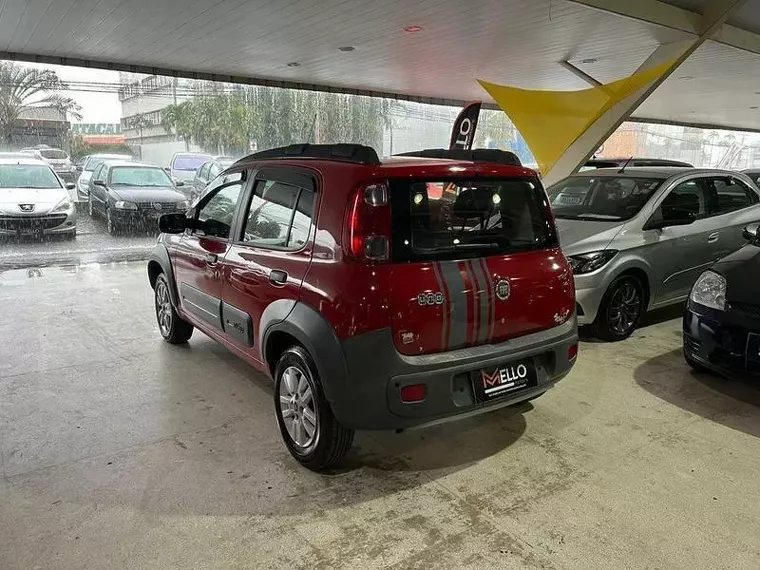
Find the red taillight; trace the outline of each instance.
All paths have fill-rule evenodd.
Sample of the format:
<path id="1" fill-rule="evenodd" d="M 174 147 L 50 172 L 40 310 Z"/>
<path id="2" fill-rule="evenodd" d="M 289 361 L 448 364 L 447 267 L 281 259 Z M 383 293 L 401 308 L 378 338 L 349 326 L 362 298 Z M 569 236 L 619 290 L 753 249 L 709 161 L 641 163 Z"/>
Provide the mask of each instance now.
<path id="1" fill-rule="evenodd" d="M 350 207 L 347 220 L 347 233 L 345 240 L 349 254 L 356 259 L 369 261 L 380 262 L 388 260 L 390 256 L 390 243 L 391 219 L 388 186 L 382 182 L 361 187 L 355 194 Z"/>
<path id="2" fill-rule="evenodd" d="M 572 360 L 577 357 L 578 351 L 578 344 L 573 344 L 568 347 L 568 360 Z"/>
<path id="3" fill-rule="evenodd" d="M 401 402 L 410 403 L 420 402 L 424 400 L 426 396 L 426 384 L 414 384 L 412 385 L 403 386 L 400 391 Z"/>

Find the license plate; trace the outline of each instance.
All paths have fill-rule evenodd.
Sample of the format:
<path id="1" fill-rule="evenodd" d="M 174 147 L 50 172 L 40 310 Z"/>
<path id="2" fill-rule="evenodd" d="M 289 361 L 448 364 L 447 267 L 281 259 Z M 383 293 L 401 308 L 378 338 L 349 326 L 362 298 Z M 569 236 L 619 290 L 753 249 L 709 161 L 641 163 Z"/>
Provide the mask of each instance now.
<path id="1" fill-rule="evenodd" d="M 746 357 L 749 361 L 756 362 L 760 362 L 760 334 L 752 333 L 748 334 L 746 349 Z"/>
<path id="2" fill-rule="evenodd" d="M 511 362 L 497 367 L 482 369 L 472 374 L 473 390 L 478 401 L 487 401 L 537 385 L 537 375 L 532 358 L 519 361 Z"/>

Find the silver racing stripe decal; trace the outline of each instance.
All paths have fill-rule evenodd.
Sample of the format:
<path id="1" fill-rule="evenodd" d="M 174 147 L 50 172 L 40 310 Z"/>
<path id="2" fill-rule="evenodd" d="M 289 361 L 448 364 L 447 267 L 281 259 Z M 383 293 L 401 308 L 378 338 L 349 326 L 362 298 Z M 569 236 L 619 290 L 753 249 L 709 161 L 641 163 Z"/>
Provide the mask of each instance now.
<path id="1" fill-rule="evenodd" d="M 491 318 L 491 309 L 489 300 L 490 294 L 488 283 L 485 273 L 479 259 L 470 262 L 470 266 L 471 272 L 475 278 L 476 294 L 476 301 L 478 304 L 479 311 L 477 336 L 475 340 L 478 344 L 482 344 L 487 341 Z"/>
<path id="2" fill-rule="evenodd" d="M 444 261 L 440 263 L 441 274 L 449 293 L 448 297 L 449 303 L 449 317 L 448 348 L 452 349 L 464 346 L 466 342 L 467 328 L 467 298 L 465 289 L 465 285 L 457 261 Z"/>
<path id="3" fill-rule="evenodd" d="M 450 304 L 449 297 L 442 275 L 441 267 L 439 262 L 433 262 L 433 268 L 434 274 L 437 282 L 438 290 L 442 292 L 444 296 L 444 304 L 440 306 L 443 319 L 441 331 L 441 348 L 444 349 L 448 348 L 448 332 L 450 328 L 450 314 L 448 308 Z"/>
<path id="4" fill-rule="evenodd" d="M 489 308 L 488 329 L 486 341 L 493 341 L 495 329 L 496 311 L 494 285 L 493 278 L 488 268 L 487 262 L 484 258 L 480 258 L 478 262 L 486 279 L 487 296 Z"/>

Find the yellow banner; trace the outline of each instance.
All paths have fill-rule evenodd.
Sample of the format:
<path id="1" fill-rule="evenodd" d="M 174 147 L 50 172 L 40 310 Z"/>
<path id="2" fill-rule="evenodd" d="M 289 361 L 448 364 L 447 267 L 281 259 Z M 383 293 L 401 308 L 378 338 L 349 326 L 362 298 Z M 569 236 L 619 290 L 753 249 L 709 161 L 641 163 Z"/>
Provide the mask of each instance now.
<path id="1" fill-rule="evenodd" d="M 509 117 L 525 139 L 537 161 L 541 172 L 546 174 L 572 143 L 609 109 L 658 78 L 674 64 L 675 60 L 633 73 L 628 77 L 603 85 L 576 91 L 531 90 L 506 86 L 477 80 Z"/>

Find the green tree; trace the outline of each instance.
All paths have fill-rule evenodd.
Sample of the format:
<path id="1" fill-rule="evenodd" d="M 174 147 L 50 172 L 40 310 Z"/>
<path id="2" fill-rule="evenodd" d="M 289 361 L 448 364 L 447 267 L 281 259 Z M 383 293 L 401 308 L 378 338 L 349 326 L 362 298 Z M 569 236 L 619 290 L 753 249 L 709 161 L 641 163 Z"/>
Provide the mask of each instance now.
<path id="1" fill-rule="evenodd" d="M 81 119 L 80 113 L 81 107 L 72 99 L 58 93 L 68 87 L 62 82 L 54 71 L 46 69 L 36 69 L 23 67 L 13 62 L 5 61 L 0 61 L 0 137 L 4 145 L 8 147 L 12 146 L 12 140 L 14 124 L 25 111 L 37 108 L 52 107 L 77 119 Z"/>
<path id="2" fill-rule="evenodd" d="M 161 117 L 162 125 L 167 133 L 180 137 L 185 143 L 185 148 L 189 151 L 193 133 L 194 125 L 193 109 L 191 101 L 187 101 L 177 104 L 172 104 L 163 109 Z"/>

